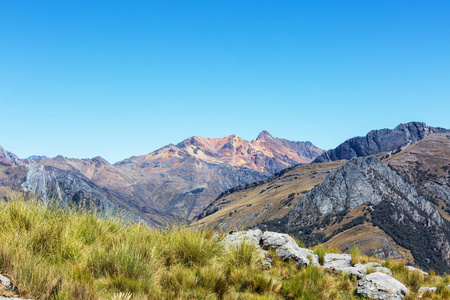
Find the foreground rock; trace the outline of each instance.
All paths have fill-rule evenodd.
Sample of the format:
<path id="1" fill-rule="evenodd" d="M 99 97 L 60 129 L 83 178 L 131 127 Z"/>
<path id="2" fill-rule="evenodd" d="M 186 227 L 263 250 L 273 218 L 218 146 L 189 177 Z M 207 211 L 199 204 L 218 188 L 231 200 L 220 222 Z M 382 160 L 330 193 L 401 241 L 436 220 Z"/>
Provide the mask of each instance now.
<path id="1" fill-rule="evenodd" d="M 403 300 L 408 290 L 402 283 L 395 279 L 383 273 L 379 272 L 375 272 L 366 276 L 359 281 L 358 285 L 357 292 L 363 296 L 373 299 L 392 300 Z"/>
<path id="2" fill-rule="evenodd" d="M 276 249 L 276 254 L 284 260 L 294 260 L 297 265 L 302 266 L 306 266 L 310 264 L 315 265 L 319 265 L 318 260 L 318 256 L 314 254 L 311 250 L 299 247 L 293 238 L 286 234 L 279 233 L 266 231 L 263 235 L 262 239 L 262 243 L 263 247 Z"/>
<path id="3" fill-rule="evenodd" d="M 325 254 L 325 262 L 323 266 L 324 268 L 336 271 L 347 273 L 352 276 L 355 276 L 359 279 L 363 278 L 367 273 L 372 272 L 381 272 L 386 274 L 392 277 L 392 273 L 390 269 L 383 267 L 378 263 L 374 262 L 370 262 L 366 264 L 355 264 L 353 267 L 351 264 L 351 256 L 348 254 Z"/>
<path id="4" fill-rule="evenodd" d="M 14 292 L 17 292 L 17 289 L 13 284 L 10 279 L 2 275 L 0 275 L 0 293 L 5 291 L 8 292 L 8 296 L 10 294 L 14 294 Z M 0 300 L 25 300 L 27 299 L 18 298 L 14 297 L 0 296 Z"/>
<path id="5" fill-rule="evenodd" d="M 418 291 L 419 297 L 417 298 L 422 298 L 422 297 L 425 293 L 429 295 L 435 293 L 437 291 L 437 287 L 420 287 Z"/>

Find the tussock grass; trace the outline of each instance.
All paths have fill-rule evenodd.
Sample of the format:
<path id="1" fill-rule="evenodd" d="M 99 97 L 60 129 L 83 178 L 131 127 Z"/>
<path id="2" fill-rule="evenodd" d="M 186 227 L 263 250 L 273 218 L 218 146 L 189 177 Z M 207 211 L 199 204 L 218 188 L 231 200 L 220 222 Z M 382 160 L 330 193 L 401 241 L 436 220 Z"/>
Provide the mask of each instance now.
<path id="1" fill-rule="evenodd" d="M 327 252 L 327 250 L 323 245 L 319 244 L 313 248 L 314 253 L 317 255 L 318 255 L 318 260 L 320 265 L 324 265 L 325 261 L 325 256 Z"/>
<path id="2" fill-rule="evenodd" d="M 270 250 L 269 254 L 273 260 L 273 267 L 268 270 L 262 267 L 260 253 L 252 244 L 248 243 L 226 249 L 212 237 L 212 231 L 175 226 L 162 230 L 151 229 L 142 224 L 125 223 L 112 217 L 103 217 L 94 212 L 58 208 L 34 200 L 26 201 L 20 196 L 11 196 L 8 202 L 0 202 L 0 273 L 9 276 L 19 289 L 22 297 L 40 299 L 115 299 L 119 300 L 144 299 L 360 299 L 355 295 L 356 283 L 344 274 L 333 274 L 316 267 L 298 268 L 293 261 L 282 261 Z M 386 262 L 396 269 L 395 274 L 408 282 L 409 286 L 418 286 L 414 275 L 404 275 L 405 268 L 392 262 Z M 450 279 L 431 276 L 435 279 L 419 282 L 434 283 L 439 287 L 439 296 L 448 293 L 444 286 Z M 324 256 L 327 249 L 318 246 L 315 250 Z"/>

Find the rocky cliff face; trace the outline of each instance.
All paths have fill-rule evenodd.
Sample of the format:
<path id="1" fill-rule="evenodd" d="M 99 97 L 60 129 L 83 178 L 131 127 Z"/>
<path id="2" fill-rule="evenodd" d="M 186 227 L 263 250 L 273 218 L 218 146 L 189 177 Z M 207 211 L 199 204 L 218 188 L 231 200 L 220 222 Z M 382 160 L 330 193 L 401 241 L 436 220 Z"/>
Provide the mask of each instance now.
<path id="1" fill-rule="evenodd" d="M 346 159 L 347 160 L 356 157 L 360 157 L 377 154 L 383 152 L 395 151 L 399 152 L 405 147 L 415 142 L 420 140 L 429 135 L 435 133 L 443 133 L 450 132 L 448 129 L 427 126 L 425 123 L 417 122 L 409 122 L 411 123 L 401 124 L 393 129 L 384 129 L 371 131 L 364 137 L 355 137 L 346 141 L 334 149 L 326 151 L 312 162 L 316 163 Z"/>
<path id="2" fill-rule="evenodd" d="M 332 225 L 341 217 L 345 216 L 358 208 L 364 207 L 365 214 L 360 217 L 359 223 L 370 222 L 384 231 L 399 245 L 410 250 L 415 260 L 421 267 L 426 269 L 433 268 L 441 272 L 449 271 L 450 267 L 450 233 L 448 223 L 431 203 L 419 195 L 416 189 L 375 157 L 353 158 L 344 165 L 328 175 L 323 182 L 312 190 L 302 198 L 283 220 L 289 231 L 301 238 L 328 226 Z"/>

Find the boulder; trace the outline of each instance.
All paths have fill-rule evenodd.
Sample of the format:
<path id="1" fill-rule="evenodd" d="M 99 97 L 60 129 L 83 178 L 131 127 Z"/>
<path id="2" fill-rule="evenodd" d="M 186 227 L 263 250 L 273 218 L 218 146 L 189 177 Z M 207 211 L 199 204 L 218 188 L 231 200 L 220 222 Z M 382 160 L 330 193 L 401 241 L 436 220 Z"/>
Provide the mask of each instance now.
<path id="1" fill-rule="evenodd" d="M 256 230 L 240 231 L 232 231 L 226 235 L 222 242 L 225 246 L 229 246 L 236 247 L 236 246 L 242 244 L 245 240 L 245 242 L 250 243 L 254 245 L 258 248 L 260 248 L 260 242 L 262 237 L 262 233 L 261 230 L 257 229 Z"/>
<path id="2" fill-rule="evenodd" d="M 297 265 L 302 266 L 306 266 L 310 264 L 318 266 L 318 256 L 314 254 L 311 250 L 299 247 L 293 238 L 286 234 L 279 233 L 266 231 L 263 235 L 261 242 L 264 248 L 273 248 L 278 256 L 284 260 L 294 260 Z M 311 261 L 308 259 L 311 258 Z"/>
<path id="3" fill-rule="evenodd" d="M 371 299 L 390 300 L 403 300 L 408 290 L 402 283 L 388 275 L 380 272 L 375 272 L 364 277 L 359 281 L 358 285 L 357 292 L 363 296 Z"/>

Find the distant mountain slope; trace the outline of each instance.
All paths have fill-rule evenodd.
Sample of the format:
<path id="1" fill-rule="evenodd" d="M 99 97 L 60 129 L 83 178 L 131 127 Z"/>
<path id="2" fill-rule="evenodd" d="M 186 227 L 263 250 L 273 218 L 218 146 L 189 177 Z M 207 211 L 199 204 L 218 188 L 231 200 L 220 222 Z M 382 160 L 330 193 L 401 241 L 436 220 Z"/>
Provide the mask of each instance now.
<path id="1" fill-rule="evenodd" d="M 363 158 L 355 158 L 329 174 L 321 184 L 316 187 L 303 197 L 289 213 L 286 217 L 279 221 L 292 233 L 300 238 L 309 239 L 313 237 L 319 241 L 326 241 L 333 237 L 335 233 L 328 235 L 320 229 L 331 226 L 339 221 L 343 217 L 355 210 L 360 208 L 361 213 L 354 221 L 361 224 L 369 222 L 380 228 L 392 238 L 396 243 L 410 251 L 418 265 L 425 269 L 432 268 L 442 273 L 450 270 L 450 227 L 448 223 L 431 203 L 419 195 L 415 188 L 376 158 L 371 156 Z"/>
<path id="2" fill-rule="evenodd" d="M 68 158 L 61 156 L 56 157 L 39 160 L 36 164 L 47 167 L 50 167 L 71 173 L 79 178 L 90 182 L 96 186 L 102 189 L 103 193 L 107 195 L 112 202 L 128 210 L 154 224 L 162 224 L 168 220 L 176 217 L 169 214 L 165 214 L 161 212 L 151 202 L 144 204 L 139 200 L 148 196 L 130 175 L 130 174 L 122 171 L 109 163 L 101 157 L 95 157 L 91 159 L 78 159 Z"/>
<path id="3" fill-rule="evenodd" d="M 171 144 L 149 154 L 124 160 L 115 164 L 117 168 L 130 175 L 146 192 L 146 197 L 142 199 L 142 203 L 152 203 L 161 211 L 188 220 L 197 215 L 213 200 L 223 191 L 238 185 L 263 179 L 271 175 L 275 172 L 296 164 L 309 162 L 323 152 L 309 142 L 294 142 L 272 137 L 267 131 L 263 131 L 255 141 L 250 142 L 233 135 L 220 139 L 205 138 L 194 136 L 176 145 Z"/>
<path id="4" fill-rule="evenodd" d="M 30 191 L 39 195 L 43 198 L 58 196 L 62 202 L 78 201 L 77 198 L 85 187 L 85 196 L 90 198 L 90 203 L 107 206 L 111 203 L 127 209 L 151 223 L 160 225 L 174 220 L 181 221 L 191 218 L 197 214 L 223 191 L 242 184 L 263 179 L 280 170 L 298 163 L 309 162 L 323 152 L 309 142 L 294 142 L 273 137 L 266 131 L 262 131 L 255 141 L 249 142 L 234 135 L 221 139 L 202 138 L 197 136 L 187 139 L 176 145 L 171 144 L 149 154 L 130 158 L 113 165 L 100 157 L 89 159 L 75 159 L 58 156 L 54 158 L 38 157 L 22 160 L 1 148 L 0 161 L 4 167 L 26 164 L 21 170 L 5 169 L 0 184 L 13 189 Z M 61 187 L 68 189 L 71 181 L 77 191 L 60 194 Z"/>
<path id="5" fill-rule="evenodd" d="M 443 133 L 450 132 L 450 130 L 437 127 L 432 127 L 428 126 L 424 123 L 418 122 L 409 122 L 411 123 L 401 124 L 393 129 L 384 129 L 371 131 L 364 137 L 354 137 L 344 142 L 334 149 L 326 151 L 315 159 L 312 163 L 316 163 L 346 159 L 347 160 L 356 157 L 360 157 L 377 154 L 382 152 L 399 151 L 404 147 L 422 139 L 430 134 L 437 133 Z"/>
<path id="6" fill-rule="evenodd" d="M 279 172 L 264 180 L 259 182 L 253 182 L 246 185 L 236 187 L 224 192 L 205 209 L 192 223 L 193 226 L 205 226 L 217 228 L 224 230 L 237 229 L 245 227 L 252 227 L 267 221 L 284 217 L 297 202 L 297 201 L 316 185 L 322 182 L 325 177 L 334 169 L 346 162 L 343 161 L 318 164 L 302 164 L 294 166 Z"/>

